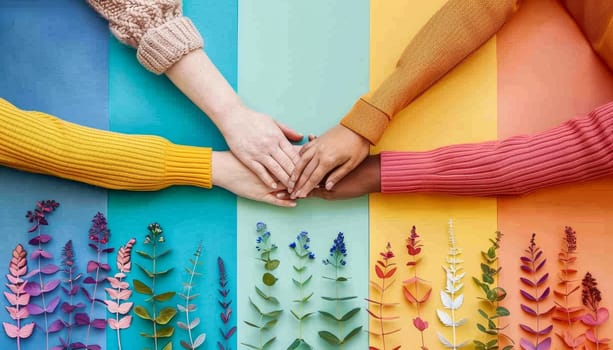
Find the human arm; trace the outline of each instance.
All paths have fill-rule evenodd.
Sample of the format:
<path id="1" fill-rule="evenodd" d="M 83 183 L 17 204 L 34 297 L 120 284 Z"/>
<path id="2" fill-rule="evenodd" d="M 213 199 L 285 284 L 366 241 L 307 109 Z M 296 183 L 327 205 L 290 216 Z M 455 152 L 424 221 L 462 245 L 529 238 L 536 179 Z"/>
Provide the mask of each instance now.
<path id="1" fill-rule="evenodd" d="M 403 52 L 394 70 L 382 83 L 378 88 L 359 99 L 340 123 L 344 128 L 336 126 L 316 139 L 311 147 L 301 155 L 291 179 L 289 187 L 295 197 L 303 197 L 329 173 L 326 187 L 331 188 L 366 156 L 369 145 L 377 143 L 393 117 L 417 97 L 493 36 L 513 13 L 517 6 L 517 0 L 449 0 L 427 23 L 410 42 Z M 354 136 L 348 136 L 352 132 Z"/>
<path id="2" fill-rule="evenodd" d="M 111 189 L 142 191 L 152 191 L 175 185 L 186 185 L 210 188 L 214 185 L 222 187 L 242 196 L 276 205 L 293 206 L 293 201 L 277 199 L 270 189 L 258 180 L 256 176 L 233 157 L 230 152 L 214 152 L 209 148 L 178 145 L 158 136 L 142 135 L 130 135 L 91 128 L 71 123 L 41 112 L 24 111 L 0 98 L 0 165 L 30 172 L 50 175 Z"/>
<path id="3" fill-rule="evenodd" d="M 575 118 L 551 129 L 531 136 L 516 136 L 500 141 L 454 145 L 425 152 L 382 152 L 380 156 L 380 178 L 375 176 L 378 163 L 370 157 L 330 191 L 319 189 L 313 190 L 313 195 L 329 199 L 344 199 L 370 192 L 400 193 L 428 192 L 472 196 L 519 195 L 550 186 L 585 181 L 613 175 L 613 101 L 584 116 Z"/>
<path id="4" fill-rule="evenodd" d="M 299 141 L 302 137 L 294 131 L 276 123 L 270 116 L 256 112 L 244 106 L 235 92 L 204 51 L 202 37 L 191 21 L 182 15 L 181 0 L 156 0 L 145 3 L 134 0 L 88 0 L 92 7 L 108 20 L 111 31 L 120 41 L 137 49 L 137 58 L 144 67 L 157 74 L 165 73 L 174 84 L 204 112 L 206 113 L 221 131 L 234 154 L 272 188 L 277 186 L 275 178 L 287 185 L 297 154 L 288 140 Z"/>

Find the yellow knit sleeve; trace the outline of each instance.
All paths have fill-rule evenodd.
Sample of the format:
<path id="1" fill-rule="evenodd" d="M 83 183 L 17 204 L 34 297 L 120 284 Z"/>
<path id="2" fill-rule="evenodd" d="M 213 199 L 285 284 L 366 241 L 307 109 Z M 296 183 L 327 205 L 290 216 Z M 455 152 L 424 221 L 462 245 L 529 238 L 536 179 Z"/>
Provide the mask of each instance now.
<path id="1" fill-rule="evenodd" d="M 518 5 L 518 0 L 448 0 L 444 6 L 432 17 L 407 46 L 400 58 L 395 69 L 379 87 L 359 100 L 351 111 L 342 119 L 341 124 L 366 138 L 373 144 L 377 143 L 392 118 L 412 101 L 493 36 L 516 10 Z"/>
<path id="2" fill-rule="evenodd" d="M 67 122 L 53 116 L 38 112 L 22 111 L 0 97 L 0 165 L 36 173 L 46 174 L 111 189 L 142 191 L 158 190 L 173 185 L 190 185 L 208 188 L 212 187 L 211 176 L 211 148 L 176 145 L 161 137 L 144 135 L 130 135 L 95 129 Z"/>

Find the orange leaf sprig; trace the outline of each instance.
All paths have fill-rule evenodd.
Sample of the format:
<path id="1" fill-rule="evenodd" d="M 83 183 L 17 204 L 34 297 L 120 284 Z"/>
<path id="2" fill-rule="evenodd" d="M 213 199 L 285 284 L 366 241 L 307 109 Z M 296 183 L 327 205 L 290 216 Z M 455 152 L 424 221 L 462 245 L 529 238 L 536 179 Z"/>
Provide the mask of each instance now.
<path id="1" fill-rule="evenodd" d="M 422 251 L 423 246 L 415 227 L 413 225 L 410 235 L 407 239 L 407 250 L 410 260 L 406 265 L 410 267 L 413 271 L 413 276 L 403 282 L 404 287 L 403 290 L 404 295 L 407 300 L 416 307 L 417 317 L 413 319 L 413 326 L 420 332 L 421 338 L 421 350 L 427 350 L 424 339 L 424 332 L 428 327 L 428 322 L 421 317 L 421 307 L 430 297 L 432 289 L 428 284 L 428 282 L 418 276 L 417 266 L 420 259 L 419 255 Z"/>
<path id="2" fill-rule="evenodd" d="M 21 339 L 25 339 L 31 336 L 34 329 L 35 323 L 31 322 L 24 325 L 23 322 L 29 315 L 28 309 L 25 306 L 29 304 L 30 296 L 24 289 L 26 281 L 22 277 L 26 275 L 28 270 L 27 263 L 27 253 L 20 243 L 13 250 L 11 259 L 9 265 L 9 272 L 6 276 L 9 282 L 7 286 L 11 292 L 3 292 L 10 305 L 5 307 L 12 319 L 16 321 L 16 324 L 3 322 L 3 326 L 6 333 L 10 338 L 16 339 L 17 345 L 17 349 L 21 350 Z"/>
<path id="3" fill-rule="evenodd" d="M 543 305 L 550 293 L 550 288 L 547 284 L 549 273 L 542 273 L 547 260 L 543 256 L 543 252 L 536 244 L 535 240 L 536 234 L 533 233 L 528 248 L 525 249 L 526 255 L 521 256 L 521 270 L 527 274 L 530 278 L 520 277 L 521 282 L 532 290 L 532 293 L 522 289 L 519 291 L 523 298 L 530 302 L 531 306 L 522 303 L 520 306 L 524 312 L 532 316 L 536 319 L 534 328 L 526 324 L 520 324 L 520 328 L 535 338 L 534 344 L 528 338 L 520 338 L 520 344 L 521 348 L 527 350 L 547 350 L 551 348 L 552 339 L 548 335 L 553 330 L 553 325 L 548 323 L 547 315 L 553 311 L 556 306 L 547 307 Z"/>
<path id="4" fill-rule="evenodd" d="M 598 330 L 600 325 L 604 324 L 609 318 L 609 312 L 607 308 L 598 306 L 602 300 L 601 293 L 597 286 L 597 281 L 588 271 L 582 281 L 582 303 L 590 311 L 582 316 L 582 322 L 589 327 L 585 335 L 588 341 L 593 344 L 593 348 L 597 350 L 605 350 L 609 349 L 610 338 L 599 338 Z"/>
<path id="5" fill-rule="evenodd" d="M 378 260 L 374 267 L 376 274 L 380 281 L 380 283 L 373 280 L 370 281 L 371 286 L 373 286 L 379 295 L 379 300 L 369 299 L 365 299 L 374 307 L 374 311 L 369 308 L 367 311 L 371 317 L 378 321 L 379 325 L 379 331 L 369 330 L 369 334 L 381 337 L 381 348 L 370 346 L 369 350 L 386 350 L 387 346 L 385 336 L 400 332 L 400 328 L 388 331 L 385 328 L 385 321 L 391 321 L 399 318 L 399 316 L 389 315 L 384 315 L 384 309 L 395 307 L 399 303 L 385 303 L 385 293 L 396 281 L 392 278 L 397 270 L 396 264 L 391 261 L 395 256 L 392 250 L 390 242 L 388 242 L 384 251 L 379 253 L 382 259 Z M 401 346 L 399 345 L 392 348 L 394 350 L 398 350 Z"/>
<path id="6" fill-rule="evenodd" d="M 110 318 L 107 320 L 110 328 L 116 331 L 118 349 L 121 350 L 122 346 L 120 331 L 129 327 L 132 320 L 132 316 L 127 314 L 133 306 L 133 302 L 127 302 L 133 293 L 129 285 L 125 280 L 132 267 L 131 258 L 131 252 L 133 247 L 136 242 L 135 238 L 131 238 L 125 245 L 119 248 L 116 259 L 116 264 L 118 271 L 113 277 L 105 277 L 112 287 L 104 289 L 111 299 L 105 301 L 109 313 L 114 314 L 114 318 Z"/>
<path id="7" fill-rule="evenodd" d="M 573 324 L 582 318 L 583 308 L 581 305 L 573 305 L 572 296 L 582 287 L 576 281 L 577 270 L 573 266 L 576 262 L 577 258 L 576 253 L 577 246 L 576 237 L 576 232 L 570 227 L 566 227 L 561 250 L 558 255 L 558 259 L 560 267 L 558 275 L 559 283 L 558 281 L 559 288 L 554 289 L 554 295 L 560 300 L 555 302 L 556 306 L 554 316 L 551 318 L 556 321 L 563 322 L 566 326 L 562 332 L 557 332 L 558 335 L 568 348 L 577 349 L 581 347 L 585 341 L 584 335 L 579 335 L 575 337 L 572 333 Z"/>

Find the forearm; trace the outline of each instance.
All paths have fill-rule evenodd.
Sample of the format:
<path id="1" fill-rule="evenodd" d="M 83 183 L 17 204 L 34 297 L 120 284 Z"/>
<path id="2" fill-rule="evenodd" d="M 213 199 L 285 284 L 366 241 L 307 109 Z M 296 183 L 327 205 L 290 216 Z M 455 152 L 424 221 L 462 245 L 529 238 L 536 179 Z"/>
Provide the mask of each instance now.
<path id="1" fill-rule="evenodd" d="M 46 174 L 112 189 L 143 191 L 156 190 L 173 185 L 190 185 L 208 188 L 212 187 L 211 178 L 211 149 L 206 148 L 176 145 L 161 137 L 140 135 L 129 135 L 94 129 L 67 122 L 52 116 L 38 112 L 22 111 L 4 100 L 0 99 L 0 164 L 5 166 L 36 173 Z"/>
<path id="2" fill-rule="evenodd" d="M 385 152 L 381 154 L 381 190 L 386 193 L 419 192 L 435 192 L 459 195 L 485 196 L 500 195 L 519 195 L 545 187 L 567 183 L 585 181 L 605 176 L 613 175 L 613 102 L 596 109 L 587 116 L 573 119 L 553 129 L 531 136 L 517 136 L 502 141 L 450 146 L 427 152 Z"/>
<path id="3" fill-rule="evenodd" d="M 513 13 L 517 5 L 517 0 L 449 0 L 427 23 L 412 40 L 404 50 L 394 70 L 378 88 L 358 101 L 354 107 L 342 121 L 342 124 L 376 144 L 392 118 L 412 101 L 493 36 Z"/>
<path id="4" fill-rule="evenodd" d="M 228 128 L 230 114 L 238 108 L 242 107 L 241 101 L 230 85 L 209 58 L 203 50 L 195 50 L 188 54 L 166 71 L 166 74 L 173 83 L 195 104 L 204 112 L 205 112 L 222 132 Z"/>

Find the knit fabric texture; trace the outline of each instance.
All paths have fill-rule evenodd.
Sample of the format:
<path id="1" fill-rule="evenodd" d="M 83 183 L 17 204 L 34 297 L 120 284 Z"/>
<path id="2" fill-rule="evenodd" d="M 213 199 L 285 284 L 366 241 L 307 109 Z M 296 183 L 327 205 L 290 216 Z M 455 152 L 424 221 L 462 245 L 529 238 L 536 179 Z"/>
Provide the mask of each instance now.
<path id="1" fill-rule="evenodd" d="M 381 152 L 381 191 L 385 193 L 430 192 L 477 196 L 516 195 L 527 193 L 544 187 L 590 180 L 613 175 L 613 101 L 596 109 L 585 116 L 574 118 L 550 130 L 529 136 L 517 136 L 501 141 L 497 141 L 449 146 L 426 152 Z"/>
<path id="2" fill-rule="evenodd" d="M 142 191 L 152 191 L 175 185 L 189 185 L 207 188 L 212 188 L 211 165 L 212 152 L 210 148 L 176 145 L 161 137 L 144 135 L 130 135 L 95 129 L 73 124 L 44 113 L 20 110 L 0 97 L 0 165 L 36 173 L 46 174 L 111 189 Z"/>
<path id="3" fill-rule="evenodd" d="M 144 67 L 156 74 L 162 74 L 189 52 L 199 49 L 203 47 L 203 39 L 190 19 L 182 16 L 181 0 L 175 0 L 88 0 L 89 4 L 101 15 L 108 20 L 110 29 L 114 36 L 121 42 L 137 49 L 137 58 Z"/>

